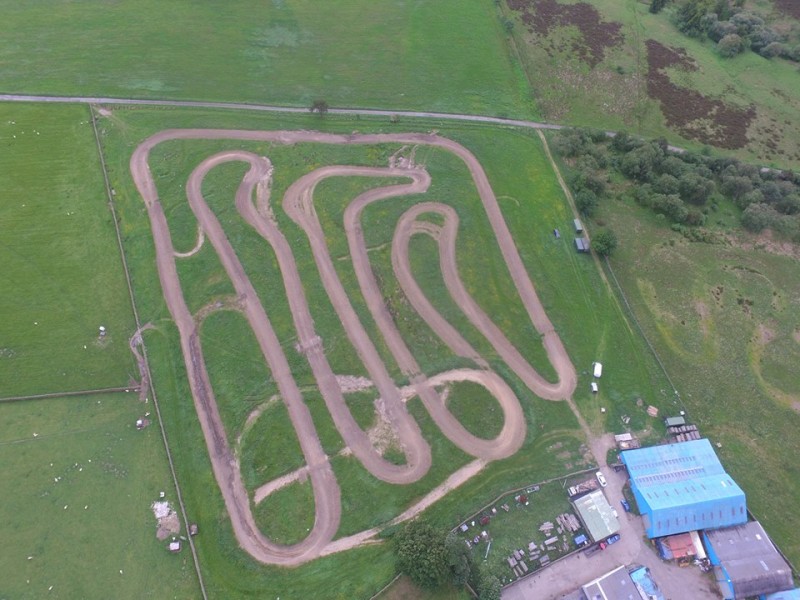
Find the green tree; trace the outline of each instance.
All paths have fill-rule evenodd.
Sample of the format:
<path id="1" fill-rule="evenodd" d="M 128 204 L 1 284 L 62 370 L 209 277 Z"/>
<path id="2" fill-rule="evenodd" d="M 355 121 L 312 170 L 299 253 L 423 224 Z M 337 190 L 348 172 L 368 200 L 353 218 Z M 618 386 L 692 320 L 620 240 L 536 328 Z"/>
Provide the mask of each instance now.
<path id="1" fill-rule="evenodd" d="M 776 210 L 770 205 L 761 203 L 762 204 L 752 204 L 747 207 L 742 214 L 741 221 L 744 228 L 753 232 L 759 232 L 767 228 L 771 228 L 775 226 L 779 220 L 779 216 Z"/>
<path id="2" fill-rule="evenodd" d="M 477 588 L 478 598 L 480 600 L 500 600 L 501 596 L 501 586 L 500 582 L 495 575 L 493 575 L 487 567 L 483 566 L 480 571 Z"/>
<path id="3" fill-rule="evenodd" d="M 432 589 L 442 584 L 446 578 L 448 567 L 448 559 L 444 533 L 422 520 L 415 520 L 406 525 L 395 537 L 395 545 L 398 567 L 401 571 L 405 573 L 418 585 L 423 588 Z"/>
<path id="4" fill-rule="evenodd" d="M 474 566 L 472 555 L 465 543 L 452 532 L 450 532 L 445 539 L 445 545 L 447 556 L 447 561 L 450 572 L 452 583 L 457 586 L 464 586 L 472 577 Z"/>
<path id="5" fill-rule="evenodd" d="M 649 9 L 650 13 L 655 14 L 659 13 L 665 6 L 668 0 L 652 0 Z"/>
<path id="6" fill-rule="evenodd" d="M 310 108 L 310 112 L 316 112 L 322 115 L 328 112 L 329 108 L 329 105 L 327 101 L 323 99 L 316 99 L 312 104 Z"/>
<path id="7" fill-rule="evenodd" d="M 744 51 L 746 47 L 745 40 L 738 34 L 733 33 L 724 36 L 717 44 L 717 48 L 720 55 L 726 58 L 730 58 Z"/>
<path id="8" fill-rule="evenodd" d="M 580 189 L 575 195 L 576 208 L 583 214 L 587 216 L 591 216 L 593 215 L 598 204 L 598 199 L 596 194 L 589 189 Z"/>
<path id="9" fill-rule="evenodd" d="M 607 229 L 599 232 L 594 236 L 591 242 L 592 249 L 601 256 L 610 256 L 617 247 L 618 243 L 616 235 L 612 230 Z"/>

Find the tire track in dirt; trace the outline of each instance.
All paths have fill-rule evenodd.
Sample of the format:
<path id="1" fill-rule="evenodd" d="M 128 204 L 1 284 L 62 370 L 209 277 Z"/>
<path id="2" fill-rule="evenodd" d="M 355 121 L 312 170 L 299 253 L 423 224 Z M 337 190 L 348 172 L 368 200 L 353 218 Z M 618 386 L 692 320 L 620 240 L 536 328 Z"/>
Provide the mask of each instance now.
<path id="1" fill-rule="evenodd" d="M 427 134 L 365 134 L 341 135 L 304 131 L 254 131 L 207 129 L 163 130 L 144 141 L 133 153 L 130 171 L 147 208 L 153 233 L 159 277 L 167 305 L 178 328 L 193 398 L 212 464 L 237 540 L 243 549 L 263 563 L 293 566 L 365 542 L 367 532 L 331 543 L 341 517 L 340 489 L 271 323 L 220 224 L 202 197 L 201 184 L 206 174 L 217 165 L 235 160 L 251 165 L 236 193 L 236 204 L 243 217 L 273 246 L 278 256 L 298 338 L 337 427 L 354 453 L 377 478 L 400 483 L 414 481 L 426 473 L 430 465 L 430 450 L 417 425 L 403 406 L 401 395 L 366 334 L 336 275 L 312 204 L 314 186 L 325 177 L 359 174 L 382 177 L 409 177 L 412 183 L 373 189 L 358 197 L 359 206 L 348 211 L 347 230 L 354 262 L 359 260 L 359 283 L 374 315 L 385 309 L 366 256 L 359 220 L 360 210 L 370 202 L 427 190 L 430 178 L 423 169 L 323 167 L 299 179 L 287 190 L 283 202 L 286 211 L 305 228 L 326 289 L 347 333 L 377 387 L 407 457 L 407 465 L 392 465 L 378 455 L 349 413 L 339 385 L 325 357 L 321 339 L 316 334 L 290 247 L 270 216 L 269 205 L 270 162 L 246 151 L 221 152 L 203 161 L 190 175 L 186 195 L 202 232 L 215 249 L 242 303 L 242 312 L 250 324 L 289 413 L 304 455 L 315 498 L 315 524 L 306 539 L 289 547 L 273 543 L 257 528 L 237 462 L 228 442 L 204 362 L 197 325 L 184 300 L 169 229 L 148 162 L 150 149 L 167 140 L 214 139 L 265 141 L 278 143 L 371 144 L 393 143 L 431 146 L 444 149 L 460 157 L 469 169 L 515 286 L 557 373 L 559 384 L 538 381 L 545 398 L 569 398 L 575 386 L 576 372 L 543 309 L 525 269 L 481 165 L 466 148 L 450 140 Z M 478 472 L 485 461 L 512 454 L 520 447 L 525 434 L 525 423 L 519 403 L 506 383 L 488 370 L 475 370 L 470 377 L 497 397 L 506 418 L 502 434 L 494 442 L 474 438 L 448 411 L 434 390 L 434 378 L 426 380 L 387 312 L 378 319 L 381 331 L 403 371 L 407 373 L 433 418 L 451 440 L 479 458 L 474 467 L 427 496 L 430 500 Z M 456 279 L 454 242 L 447 258 Z M 453 288 L 458 296 L 468 295 L 459 281 Z M 257 190 L 257 206 L 253 204 L 253 190 Z M 453 337 L 461 351 L 469 351 Z M 470 298 L 460 299 L 468 307 Z"/>

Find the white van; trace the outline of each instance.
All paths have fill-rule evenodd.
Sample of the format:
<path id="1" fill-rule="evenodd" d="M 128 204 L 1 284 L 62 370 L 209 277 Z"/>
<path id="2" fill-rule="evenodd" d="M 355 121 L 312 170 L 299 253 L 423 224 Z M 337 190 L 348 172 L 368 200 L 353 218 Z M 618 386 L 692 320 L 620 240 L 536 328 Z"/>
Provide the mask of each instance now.
<path id="1" fill-rule="evenodd" d="M 595 362 L 592 364 L 593 370 L 593 376 L 596 378 L 600 378 L 602 375 L 602 371 L 603 367 L 601 363 L 599 362 Z"/>
<path id="2" fill-rule="evenodd" d="M 590 386 L 591 388 L 591 392 L 595 394 L 598 393 L 598 384 L 595 382 L 591 382 Z"/>
<path id="3" fill-rule="evenodd" d="M 596 477 L 601 487 L 605 487 L 607 486 L 607 482 L 604 476 L 601 471 L 597 471 L 596 473 Z"/>

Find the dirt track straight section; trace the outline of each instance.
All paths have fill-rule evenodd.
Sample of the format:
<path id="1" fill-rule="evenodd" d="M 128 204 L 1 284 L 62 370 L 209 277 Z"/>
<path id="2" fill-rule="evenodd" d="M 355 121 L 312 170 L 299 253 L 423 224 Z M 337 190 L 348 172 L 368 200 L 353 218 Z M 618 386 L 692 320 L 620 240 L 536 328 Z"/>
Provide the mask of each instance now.
<path id="1" fill-rule="evenodd" d="M 274 221 L 268 200 L 272 167 L 267 159 L 245 151 L 222 152 L 206 159 L 190 175 L 186 196 L 199 224 L 199 238 L 211 243 L 233 284 L 245 315 L 275 380 L 299 440 L 314 493 L 316 519 L 311 533 L 300 543 L 286 547 L 270 541 L 258 530 L 241 474 L 224 429 L 203 358 L 197 323 L 185 304 L 176 266 L 176 254 L 148 162 L 150 150 L 163 141 L 181 139 L 217 139 L 267 141 L 276 143 L 371 144 L 393 143 L 439 147 L 459 156 L 468 167 L 515 285 L 559 378 L 557 384 L 548 383 L 533 370 L 471 298 L 458 277 L 455 256 L 455 233 L 458 222 L 454 211 L 428 202 L 424 208 L 445 215 L 446 223 L 439 236 L 442 269 L 449 290 L 457 304 L 535 394 L 551 400 L 571 398 L 577 375 L 535 292 L 480 163 L 466 148 L 450 140 L 427 134 L 388 134 L 340 135 L 303 131 L 165 130 L 143 141 L 131 158 L 131 174 L 146 205 L 153 232 L 159 276 L 167 306 L 177 326 L 195 405 L 215 473 L 239 544 L 259 562 L 291 566 L 367 541 L 369 532 L 331 543 L 339 525 L 341 509 L 339 486 L 267 314 L 215 215 L 202 198 L 201 184 L 208 171 L 225 162 L 242 161 L 251 165 L 236 193 L 236 206 L 243 217 L 274 248 L 279 262 L 301 350 L 311 366 L 328 409 L 347 446 L 376 478 L 395 483 L 418 481 L 430 468 L 430 449 L 355 312 L 333 266 L 312 202 L 315 184 L 329 176 L 405 177 L 412 182 L 373 189 L 357 197 L 346 211 L 345 227 L 362 294 L 393 356 L 443 433 L 461 448 L 479 459 L 478 465 L 514 454 L 525 439 L 525 421 L 519 402 L 505 382 L 497 376 L 452 327 L 446 330 L 445 322 L 419 292 L 414 307 L 456 353 L 472 357 L 481 368 L 462 375 L 483 386 L 498 400 L 505 417 L 504 429 L 494 441 L 473 437 L 450 413 L 433 387 L 438 376 L 428 380 L 411 354 L 384 305 L 366 254 L 360 219 L 361 210 L 372 202 L 426 191 L 431 178 L 421 168 L 324 166 L 292 183 L 282 200 L 285 211 L 302 227 L 308 237 L 323 284 L 354 348 L 364 363 L 385 405 L 386 413 L 406 455 L 406 465 L 393 465 L 380 456 L 350 414 L 340 387 L 324 354 L 323 341 L 316 333 L 291 248 Z M 408 237 L 423 226 L 413 220 L 423 209 L 411 210 L 411 216 L 404 217 L 393 242 L 393 265 L 405 265 L 404 290 L 414 296 L 407 260 Z"/>

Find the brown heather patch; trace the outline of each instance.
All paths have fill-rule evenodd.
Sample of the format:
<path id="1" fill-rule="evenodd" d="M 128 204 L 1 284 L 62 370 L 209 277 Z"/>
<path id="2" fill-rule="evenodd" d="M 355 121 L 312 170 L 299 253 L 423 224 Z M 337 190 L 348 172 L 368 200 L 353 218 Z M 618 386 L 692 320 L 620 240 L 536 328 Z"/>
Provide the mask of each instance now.
<path id="1" fill-rule="evenodd" d="M 679 86 L 672 82 L 666 71 L 669 67 L 687 71 L 697 71 L 697 66 L 684 50 L 665 46 L 651 39 L 646 42 L 648 53 L 648 67 L 647 90 L 650 97 L 659 101 L 668 126 L 687 138 L 724 149 L 736 149 L 744 147 L 748 143 L 747 130 L 756 115 L 755 107 L 740 108 L 727 104 L 721 100 L 708 97 L 693 89 Z"/>
<path id="2" fill-rule="evenodd" d="M 797 19 L 800 19 L 800 2 L 797 0 L 776 0 L 775 4 L 778 9 L 788 15 Z"/>
<path id="3" fill-rule="evenodd" d="M 556 52 L 570 50 L 581 60 L 593 68 L 603 60 L 607 49 L 620 45 L 623 40 L 621 23 L 603 21 L 598 11 L 590 4 L 583 2 L 575 4 L 560 4 L 555 0 L 508 0 L 509 9 L 520 12 L 522 20 L 531 32 L 542 38 L 547 38 L 554 29 L 573 26 L 580 32 L 576 40 L 563 41 L 550 40 L 550 48 L 544 47 L 551 56 Z"/>

